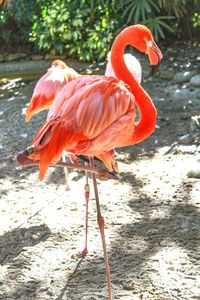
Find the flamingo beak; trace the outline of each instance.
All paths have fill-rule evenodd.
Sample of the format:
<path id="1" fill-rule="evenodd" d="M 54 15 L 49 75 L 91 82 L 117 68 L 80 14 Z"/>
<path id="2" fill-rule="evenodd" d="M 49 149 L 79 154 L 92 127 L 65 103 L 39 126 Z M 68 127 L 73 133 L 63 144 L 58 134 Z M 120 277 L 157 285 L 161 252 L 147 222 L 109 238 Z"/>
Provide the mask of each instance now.
<path id="1" fill-rule="evenodd" d="M 151 65 L 151 69 L 150 76 L 154 76 L 156 73 L 158 69 L 159 65 L 159 63 L 156 65 Z"/>
<path id="2" fill-rule="evenodd" d="M 155 42 L 151 40 L 146 42 L 147 46 L 147 55 L 148 55 L 151 66 L 151 75 L 153 76 L 156 72 L 158 70 L 159 64 L 162 59 L 163 56 L 159 48 Z"/>

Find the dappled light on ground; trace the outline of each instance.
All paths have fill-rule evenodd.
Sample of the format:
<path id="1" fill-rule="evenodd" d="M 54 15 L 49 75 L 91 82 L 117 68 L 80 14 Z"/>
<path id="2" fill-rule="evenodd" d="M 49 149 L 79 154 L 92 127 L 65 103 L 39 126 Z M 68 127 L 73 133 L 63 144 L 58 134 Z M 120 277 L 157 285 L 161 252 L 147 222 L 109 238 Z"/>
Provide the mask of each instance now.
<path id="1" fill-rule="evenodd" d="M 187 174 L 193 165 L 198 164 L 199 146 L 195 141 L 192 145 L 180 145 L 177 139 L 187 131 L 186 124 L 199 106 L 198 99 L 193 98 L 193 104 L 187 107 L 187 113 L 183 107 L 189 99 L 174 102 L 170 99 L 163 101 L 159 100 L 167 97 L 164 91 L 167 84 L 156 78 L 145 82 L 146 87 L 153 98 L 158 109 L 158 125 L 154 134 L 141 144 L 118 151 L 116 155 L 119 166 L 120 174 L 118 181 L 98 179 L 102 211 L 105 221 L 105 231 L 109 254 L 114 300 L 170 300 L 177 299 L 182 300 L 197 299 L 200 293 L 200 285 L 198 281 L 199 259 L 199 242 L 200 204 L 199 200 L 200 182 L 195 178 L 188 178 Z M 64 171 L 50 167 L 43 183 L 38 180 L 38 167 L 22 168 L 16 164 L 16 153 L 27 147 L 46 115 L 46 111 L 31 120 L 30 124 L 25 124 L 22 112 L 30 97 L 36 81 L 20 81 L 1 83 L 2 92 L 0 99 L 0 192 L 1 215 L 0 234 L 0 299 L 37 299 L 104 300 L 107 294 L 101 241 L 96 218 L 96 211 L 93 191 L 91 186 L 91 199 L 89 203 L 89 254 L 84 258 L 72 258 L 74 254 L 83 249 L 85 216 L 84 189 L 85 179 L 84 172 L 69 170 L 69 191 L 65 191 Z"/>

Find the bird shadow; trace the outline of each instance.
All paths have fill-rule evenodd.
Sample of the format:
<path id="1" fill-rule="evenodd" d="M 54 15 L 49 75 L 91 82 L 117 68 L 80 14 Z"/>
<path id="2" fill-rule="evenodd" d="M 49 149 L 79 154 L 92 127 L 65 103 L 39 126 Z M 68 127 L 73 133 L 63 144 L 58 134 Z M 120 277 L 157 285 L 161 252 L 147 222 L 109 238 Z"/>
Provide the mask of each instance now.
<path id="1" fill-rule="evenodd" d="M 66 185 L 66 180 L 64 170 L 64 168 L 59 168 L 55 167 L 51 172 L 47 179 L 46 180 L 46 184 L 53 184 Z M 78 171 L 77 174 L 72 176 L 72 172 L 76 169 L 69 169 L 68 167 L 68 176 L 69 186 L 71 180 L 76 181 L 80 180 L 81 178 L 85 176 L 85 172 L 83 171 Z"/>
<path id="2" fill-rule="evenodd" d="M 69 285 L 70 285 L 70 282 L 74 280 L 76 276 L 76 274 L 79 268 L 80 268 L 84 258 L 80 258 L 77 263 L 74 269 L 70 275 L 69 276 L 67 281 L 65 285 L 60 292 L 60 294 L 54 299 L 57 300 L 62 300 L 63 298 L 64 297 Z"/>
<path id="3" fill-rule="evenodd" d="M 111 258 L 111 270 L 112 268 L 112 264 L 115 271 L 114 277 L 118 279 L 120 278 L 121 270 L 124 269 L 126 274 L 126 279 L 128 279 L 130 274 L 134 274 L 136 280 L 144 272 L 143 267 L 150 257 L 154 255 L 171 242 L 184 249 L 190 254 L 191 249 L 197 258 L 200 239 L 198 234 L 200 227 L 200 215 L 198 209 L 192 204 L 188 203 L 191 196 L 191 186 L 182 182 L 178 189 L 179 195 L 176 194 L 176 200 L 166 207 L 170 210 L 163 216 L 156 215 L 152 218 L 152 212 L 156 212 L 159 205 L 159 210 L 163 208 L 163 212 L 167 205 L 165 205 L 154 200 L 156 199 L 140 191 L 137 187 L 133 198 L 129 201 L 128 206 L 132 209 L 133 213 L 138 212 L 142 214 L 142 219 L 129 224 L 123 224 L 117 231 L 119 238 L 112 243 Z M 140 244 L 142 239 L 145 243 L 145 247 L 142 251 Z M 133 244 L 135 250 L 130 251 L 130 244 Z M 133 277 L 131 281 L 135 281 Z"/>
<path id="4" fill-rule="evenodd" d="M 157 199 L 141 191 L 142 182 L 133 175 L 131 179 L 129 176 L 128 183 L 132 182 L 133 194 L 133 198 L 129 200 L 128 205 L 133 213 L 141 213 L 142 218 L 138 220 L 118 226 L 115 232 L 115 239 L 112 240 L 109 255 L 112 283 L 121 288 L 125 286 L 127 281 L 135 286 L 137 280 L 142 280 L 146 269 L 145 264 L 151 257 L 171 243 L 175 243 L 179 247 L 185 249 L 190 256 L 191 248 L 194 253 L 194 257 L 198 257 L 198 249 L 199 245 L 198 241 L 199 233 L 200 215 L 197 209 L 194 205 L 189 203 L 192 189 L 190 185 L 182 182 L 177 190 L 179 195 L 176 194 L 176 201 L 172 201 L 167 207 L 167 214 L 156 215 L 152 218 L 152 212 L 157 210 L 159 205 L 159 210 L 166 209 L 166 204 L 158 203 Z M 72 273 L 68 278 L 64 286 L 56 300 L 67 299 L 76 299 L 76 293 L 81 297 L 85 295 L 94 295 L 94 298 L 98 294 L 98 299 L 101 299 L 103 293 L 91 293 L 96 283 L 98 290 L 102 290 L 106 291 L 106 280 L 103 265 L 103 258 L 96 255 L 91 257 L 90 255 L 84 259 L 78 262 Z M 141 238 L 145 243 L 145 247 L 141 246 Z M 137 182 L 137 187 L 134 186 Z M 84 290 L 81 289 L 84 285 Z"/>
<path id="5" fill-rule="evenodd" d="M 44 224 L 41 225 L 28 227 L 29 228 L 17 228 L 7 232 L 0 236 L 0 264 L 3 265 L 9 263 L 22 252 L 24 247 L 32 247 L 41 242 L 45 241 L 49 236 L 51 232 L 49 228 Z"/>

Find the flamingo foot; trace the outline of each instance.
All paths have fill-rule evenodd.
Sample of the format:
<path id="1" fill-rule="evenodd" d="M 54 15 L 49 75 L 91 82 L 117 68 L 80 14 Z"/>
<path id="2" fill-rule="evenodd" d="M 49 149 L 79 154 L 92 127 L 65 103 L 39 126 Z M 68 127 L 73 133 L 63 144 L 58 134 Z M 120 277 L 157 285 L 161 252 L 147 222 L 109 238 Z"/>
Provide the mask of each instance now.
<path id="1" fill-rule="evenodd" d="M 67 185 L 66 184 L 65 191 L 69 191 L 70 189 L 71 188 Z"/>
<path id="2" fill-rule="evenodd" d="M 30 165 L 33 163 L 33 162 L 34 161 L 29 158 L 28 157 L 29 154 L 28 154 L 27 150 L 22 150 L 24 151 L 19 152 L 17 156 L 17 161 L 21 166 L 25 166 Z"/>
<path id="3" fill-rule="evenodd" d="M 97 174 L 100 178 L 101 177 L 109 179 L 115 179 L 113 180 L 119 179 L 119 177 L 111 172 L 104 169 L 102 169 L 96 168 L 92 166 L 88 166 L 77 164 L 71 164 L 60 161 L 55 164 L 50 163 L 49 165 L 51 166 L 58 167 L 66 167 L 72 169 L 82 170 L 89 171 L 89 172 Z M 25 167 L 31 166 L 35 166 L 40 165 L 40 161 L 39 160 L 35 161 L 29 158 L 29 154 L 30 155 L 36 151 L 33 147 L 28 147 L 27 149 L 22 151 L 18 153 L 17 158 L 16 158 L 19 164 Z"/>
<path id="4" fill-rule="evenodd" d="M 81 251 L 79 251 L 76 253 L 71 255 L 71 258 L 75 259 L 79 258 L 83 258 L 88 254 L 88 250 L 89 249 L 85 248 Z"/>

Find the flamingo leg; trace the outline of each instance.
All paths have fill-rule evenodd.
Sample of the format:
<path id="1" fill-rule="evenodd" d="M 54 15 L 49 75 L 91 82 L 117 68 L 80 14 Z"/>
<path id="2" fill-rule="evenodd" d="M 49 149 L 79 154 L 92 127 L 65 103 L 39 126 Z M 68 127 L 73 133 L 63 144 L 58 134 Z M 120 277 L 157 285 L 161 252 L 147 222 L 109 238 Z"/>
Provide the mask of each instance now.
<path id="1" fill-rule="evenodd" d="M 64 170 L 65 177 L 66 191 L 69 191 L 70 190 L 68 182 L 68 168 L 66 167 L 63 168 Z M 65 164 L 67 161 L 66 156 L 64 152 L 62 154 L 62 160 Z"/>
<path id="2" fill-rule="evenodd" d="M 83 250 L 76 255 L 79 256 L 83 256 L 87 255 L 88 251 L 88 245 L 87 247 L 88 241 L 88 206 L 90 193 L 89 178 L 88 173 L 86 170 L 85 173 L 86 180 L 85 187 L 85 202 L 86 206 L 85 221 L 85 245 Z M 88 163 L 85 163 L 86 168 L 88 165 Z"/>
<path id="3" fill-rule="evenodd" d="M 88 245 L 87 247 L 88 241 L 88 207 L 90 192 L 89 180 L 88 171 L 85 171 L 86 182 L 85 185 L 85 202 L 86 206 L 85 221 L 85 245 L 83 250 L 78 252 L 77 254 L 72 255 L 73 258 L 78 257 L 82 257 L 87 255 L 88 251 Z M 86 168 L 88 165 L 88 163 L 85 163 Z"/>
<path id="4" fill-rule="evenodd" d="M 116 179 L 114 180 L 119 179 L 115 174 L 106 170 L 84 165 L 76 164 L 77 163 L 72 164 L 61 162 L 59 162 L 55 164 L 49 164 L 49 166 L 60 167 L 66 167 L 72 169 L 83 170 L 98 174 L 98 176 L 100 176 L 105 178 Z M 26 150 L 19 152 L 17 156 L 17 160 L 20 165 L 24 167 L 37 166 L 39 165 L 39 161 L 34 161 L 28 157 L 30 155 L 28 154 L 27 153 L 27 148 Z"/>
<path id="5" fill-rule="evenodd" d="M 109 296 L 109 300 L 112 300 L 112 290 L 111 286 L 110 269 L 109 264 L 107 251 L 106 244 L 104 229 L 104 220 L 101 214 L 98 191 L 97 187 L 96 174 L 92 173 L 94 189 L 96 203 L 97 211 L 97 219 L 101 236 L 103 249 L 104 257 L 104 261 L 106 270 L 107 282 Z M 93 169 L 94 165 L 94 158 L 90 158 L 90 165 Z"/>
<path id="6" fill-rule="evenodd" d="M 89 172 L 85 171 L 86 182 L 85 187 L 85 198 L 86 208 L 85 225 L 85 246 L 82 252 L 83 255 L 86 255 L 88 253 L 88 249 L 87 245 L 88 241 L 88 206 L 90 193 L 89 178 L 88 173 Z M 85 163 L 85 167 L 86 166 L 89 164 Z"/>

